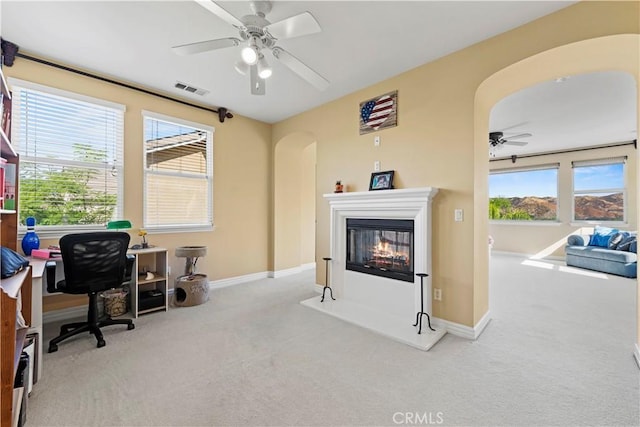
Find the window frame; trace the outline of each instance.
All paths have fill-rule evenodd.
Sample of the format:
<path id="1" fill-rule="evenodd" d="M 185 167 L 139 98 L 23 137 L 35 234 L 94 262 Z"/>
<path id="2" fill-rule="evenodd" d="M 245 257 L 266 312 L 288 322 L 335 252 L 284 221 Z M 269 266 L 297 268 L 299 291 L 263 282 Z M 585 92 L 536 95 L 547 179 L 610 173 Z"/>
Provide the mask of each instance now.
<path id="1" fill-rule="evenodd" d="M 572 180 L 571 207 L 571 223 L 578 225 L 591 225 L 602 224 L 614 226 L 622 226 L 628 224 L 628 198 L 627 196 L 628 182 L 627 156 L 614 157 L 576 161 L 571 161 L 571 167 L 572 171 L 571 176 Z M 623 217 L 622 221 L 618 220 L 590 220 L 576 219 L 575 214 L 575 201 L 576 195 L 617 193 L 619 192 L 623 194 Z M 622 164 L 622 172 L 623 188 L 611 188 L 596 190 L 575 190 L 576 184 L 575 174 L 576 168 L 584 167 L 614 165 L 615 164 Z"/>
<path id="2" fill-rule="evenodd" d="M 117 176 L 117 185 L 116 204 L 113 219 L 123 218 L 124 212 L 124 117 L 126 110 L 126 105 L 74 92 L 48 86 L 16 78 L 9 77 L 9 83 L 15 93 L 22 90 L 45 93 L 43 94 L 51 96 L 112 109 L 117 112 L 118 132 L 116 138 L 116 150 L 119 157 L 113 165 Z M 69 233 L 101 231 L 105 230 L 107 224 L 75 225 L 36 225 L 37 234 L 43 239 L 55 239 Z M 96 164 L 87 164 L 83 162 L 59 160 L 46 161 L 46 164 L 77 166 L 84 166 L 101 170 Z M 14 127 L 18 127 L 18 121 L 24 121 L 20 116 L 19 120 L 12 120 L 12 142 L 18 153 L 20 150 L 20 133 Z M 20 154 L 20 166 L 25 162 L 39 163 L 29 156 Z M 27 231 L 27 227 L 19 222 L 18 227 L 18 237 L 22 237 Z M 12 110 L 15 118 L 20 106 L 14 105 Z M 13 100 L 15 105 L 19 102 L 19 96 L 14 96 Z M 19 219 L 20 201 L 17 214 Z M 18 179 L 20 174 L 18 171 Z"/>
<path id="3" fill-rule="evenodd" d="M 214 139 L 215 127 L 147 110 L 142 110 L 142 155 L 143 177 L 143 187 L 142 214 L 143 228 L 150 233 L 156 234 L 182 232 L 194 232 L 211 231 L 215 230 L 214 211 Z M 146 123 L 146 119 L 151 119 L 177 125 L 198 129 L 206 132 L 207 136 L 206 147 L 207 163 L 207 213 L 210 223 L 206 224 L 156 225 L 150 226 L 147 222 L 147 212 L 148 208 L 147 203 L 148 182 L 147 177 L 149 174 L 156 175 L 183 177 L 185 176 L 177 172 L 157 171 L 148 171 L 146 161 L 146 137 L 145 133 Z"/>
<path id="4" fill-rule="evenodd" d="M 544 225 L 557 225 L 561 224 L 560 217 L 561 206 L 560 197 L 560 162 L 552 163 L 536 165 L 512 167 L 489 170 L 489 180 L 492 174 L 493 175 L 546 170 L 556 170 L 556 216 L 554 219 L 546 220 L 542 220 L 502 219 L 494 219 L 488 218 L 489 224 L 528 225 L 533 225 L 537 226 Z M 487 200 L 490 202 L 492 197 L 490 195 Z M 488 183 L 488 193 L 490 190 L 490 183 Z"/>

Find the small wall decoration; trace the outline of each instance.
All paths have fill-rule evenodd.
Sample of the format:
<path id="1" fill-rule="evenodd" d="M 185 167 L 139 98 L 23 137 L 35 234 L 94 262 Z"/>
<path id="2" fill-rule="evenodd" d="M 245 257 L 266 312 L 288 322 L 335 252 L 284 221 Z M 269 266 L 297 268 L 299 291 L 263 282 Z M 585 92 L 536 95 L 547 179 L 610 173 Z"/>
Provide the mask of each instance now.
<path id="1" fill-rule="evenodd" d="M 375 172 L 371 174 L 371 178 L 370 183 L 369 190 L 382 190 L 393 189 L 393 183 L 394 171 L 386 171 L 382 172 Z"/>
<path id="2" fill-rule="evenodd" d="M 391 127 L 397 126 L 397 91 L 393 91 L 375 98 L 360 103 L 360 135 Z"/>

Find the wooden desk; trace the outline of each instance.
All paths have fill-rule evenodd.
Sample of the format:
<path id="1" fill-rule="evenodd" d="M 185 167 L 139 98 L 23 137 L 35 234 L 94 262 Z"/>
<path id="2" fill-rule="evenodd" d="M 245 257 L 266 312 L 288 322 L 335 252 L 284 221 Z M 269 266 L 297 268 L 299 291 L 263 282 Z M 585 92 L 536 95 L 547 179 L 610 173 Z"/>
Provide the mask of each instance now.
<path id="1" fill-rule="evenodd" d="M 36 359 L 39 363 L 33 368 L 37 369 L 37 379 L 43 378 L 42 377 L 43 322 L 42 317 L 43 291 L 44 283 L 43 277 L 46 261 L 46 260 L 29 257 L 30 263 L 32 270 L 32 278 L 31 319 L 29 333 L 37 333 L 39 338 L 38 341 L 37 354 Z"/>

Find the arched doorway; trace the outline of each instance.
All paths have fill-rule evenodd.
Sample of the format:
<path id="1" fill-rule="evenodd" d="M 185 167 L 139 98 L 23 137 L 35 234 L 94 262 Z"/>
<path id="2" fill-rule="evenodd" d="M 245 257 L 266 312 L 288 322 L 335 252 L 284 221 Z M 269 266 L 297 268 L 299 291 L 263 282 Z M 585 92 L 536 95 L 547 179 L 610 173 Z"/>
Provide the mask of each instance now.
<path id="1" fill-rule="evenodd" d="M 474 143 L 478 149 L 474 151 L 474 166 L 475 174 L 474 203 L 477 212 L 488 212 L 488 187 L 487 183 L 488 169 L 488 149 L 486 141 L 490 111 L 497 102 L 506 96 L 528 86 L 562 76 L 599 71 L 614 70 L 628 72 L 636 78 L 636 98 L 640 100 L 640 88 L 637 84 L 640 80 L 639 59 L 640 35 L 634 34 L 625 34 L 581 41 L 549 50 L 533 56 L 507 67 L 492 75 L 481 84 L 476 92 L 474 111 Z M 486 215 L 476 215 L 475 219 L 474 236 L 476 253 L 481 252 L 487 255 L 476 257 L 474 263 L 474 310 L 476 323 L 488 310 L 488 250 L 486 243 L 488 232 L 488 220 Z M 636 292 L 636 333 L 635 354 L 640 364 L 640 292 Z M 640 216 L 640 206 L 636 206 L 636 216 Z M 636 149 L 636 159 L 640 158 Z"/>
<path id="2" fill-rule="evenodd" d="M 315 266 L 315 189 L 316 145 L 315 139 L 309 133 L 294 133 L 283 138 L 276 143 L 274 151 L 273 253 L 273 265 L 274 277 L 296 272 L 307 267 Z"/>

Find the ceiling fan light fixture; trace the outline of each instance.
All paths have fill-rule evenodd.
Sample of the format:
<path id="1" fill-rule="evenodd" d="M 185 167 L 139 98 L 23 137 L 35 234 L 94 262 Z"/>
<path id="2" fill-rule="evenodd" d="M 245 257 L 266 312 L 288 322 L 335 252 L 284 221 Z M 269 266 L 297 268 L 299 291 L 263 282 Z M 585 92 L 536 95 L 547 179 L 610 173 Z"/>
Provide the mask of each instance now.
<path id="1" fill-rule="evenodd" d="M 257 63 L 258 76 L 263 79 L 265 79 L 269 78 L 272 74 L 272 69 L 267 62 L 264 56 L 265 55 L 260 54 L 260 57 Z"/>
<path id="2" fill-rule="evenodd" d="M 242 60 L 248 65 L 255 65 L 258 59 L 258 53 L 256 48 L 252 46 L 247 46 L 242 49 L 241 54 Z"/>
<path id="3" fill-rule="evenodd" d="M 248 45 L 243 48 L 241 52 L 241 56 L 244 62 L 249 65 L 255 65 L 258 61 L 260 55 L 259 50 L 260 50 L 258 45 L 259 39 L 253 35 L 249 40 Z"/>
<path id="4" fill-rule="evenodd" d="M 246 75 L 248 73 L 249 69 L 249 65 L 243 61 L 237 61 L 234 65 L 235 70 L 240 74 L 242 75 Z"/>

